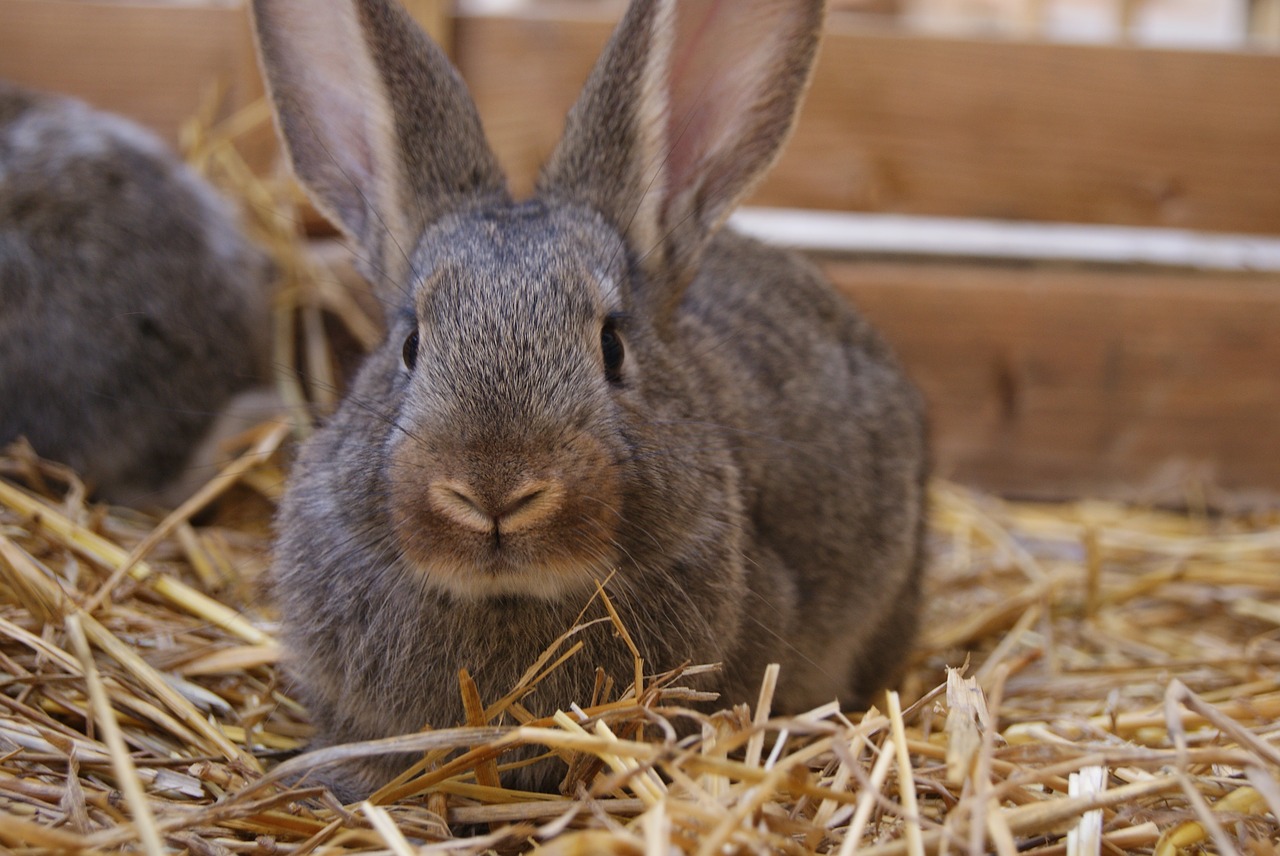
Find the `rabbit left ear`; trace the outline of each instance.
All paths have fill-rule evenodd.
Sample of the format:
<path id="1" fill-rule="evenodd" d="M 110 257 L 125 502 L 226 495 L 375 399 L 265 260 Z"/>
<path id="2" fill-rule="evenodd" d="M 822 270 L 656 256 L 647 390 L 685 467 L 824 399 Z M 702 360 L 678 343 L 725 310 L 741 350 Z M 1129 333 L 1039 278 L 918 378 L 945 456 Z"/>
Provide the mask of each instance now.
<path id="1" fill-rule="evenodd" d="M 364 261 L 384 282 L 401 283 L 411 251 L 424 228 L 444 213 L 479 195 L 505 192 L 505 181 L 484 136 L 478 114 L 458 74 L 444 55 L 395 0 L 253 0 L 253 14 L 260 56 L 281 131 L 295 171 L 320 208 L 360 245 Z"/>
<path id="2" fill-rule="evenodd" d="M 543 172 L 538 189 L 590 203 L 623 232 L 650 272 L 690 276 L 704 244 L 770 166 L 789 135 L 812 68 L 823 17 L 823 0 L 636 0 L 629 7 L 569 117 L 565 135 Z"/>

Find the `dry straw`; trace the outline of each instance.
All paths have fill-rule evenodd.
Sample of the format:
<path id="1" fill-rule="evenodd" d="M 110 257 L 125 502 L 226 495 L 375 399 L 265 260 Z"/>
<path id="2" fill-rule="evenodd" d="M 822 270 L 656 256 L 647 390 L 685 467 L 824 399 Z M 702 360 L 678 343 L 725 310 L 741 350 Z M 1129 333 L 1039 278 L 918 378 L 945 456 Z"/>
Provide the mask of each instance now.
<path id="1" fill-rule="evenodd" d="M 771 672 L 753 710 L 725 711 L 707 720 L 704 735 L 677 743 L 654 725 L 689 701 L 678 689 L 687 672 L 643 676 L 642 687 L 585 709 L 566 698 L 562 715 L 531 721 L 517 699 L 567 658 L 591 656 L 568 634 L 529 669 L 519 688 L 487 705 L 465 674 L 458 691 L 474 698 L 470 725 L 283 759 L 306 741 L 305 715 L 285 692 L 260 587 L 269 544 L 261 527 L 241 528 L 247 509 L 270 510 L 246 477 L 196 526 L 83 504 L 78 490 L 34 492 L 23 484 L 58 484 L 65 475 L 22 454 L 2 459 L 10 479 L 0 482 L 0 663 L 6 676 L 0 707 L 0 843 L 21 853 L 178 848 L 196 852 L 503 852 L 541 846 L 553 852 L 698 853 L 749 852 L 919 854 L 950 853 L 1175 853 L 1188 848 L 1266 854 L 1280 833 L 1279 624 L 1257 616 L 1280 603 L 1280 514 L 1206 519 L 1091 503 L 1056 506 L 1011 505 L 937 484 L 928 630 L 906 685 L 879 710 L 841 713 L 834 704 L 799 716 L 770 716 Z M 343 809 L 317 789 L 280 784 L 308 766 L 387 748 L 420 752 L 423 762 L 364 804 Z M 497 783 L 505 749 L 531 743 L 570 760 L 575 771 L 569 796 L 511 792 Z M 151 545 L 146 576 L 121 578 L 110 598 L 96 597 L 141 545 Z M 195 569 L 194 549 L 230 571 L 210 586 Z M 266 641 L 250 645 L 222 617 L 229 609 Z M 581 620 L 612 621 L 604 590 Z M 173 598 L 174 585 L 200 597 Z"/>
<path id="2" fill-rule="evenodd" d="M 569 631 L 501 698 L 484 698 L 468 674 L 458 676 L 468 722 L 422 734 L 294 756 L 306 745 L 306 714 L 287 694 L 262 581 L 268 559 L 270 514 L 279 495 L 286 430 L 266 425 L 198 498 L 165 517 L 89 504 L 75 477 L 15 446 L 0 460 L 0 846 L 14 853 L 181 852 L 194 853 L 503 853 L 535 849 L 561 854 L 777 853 L 970 854 L 1276 854 L 1280 824 L 1280 511 L 1222 516 L 1171 513 L 1095 502 L 1054 505 L 1008 504 L 945 484 L 934 485 L 928 610 L 915 661 L 900 689 L 872 710 L 842 712 L 834 704 L 794 716 L 771 713 L 775 673 L 763 675 L 757 704 L 704 718 L 700 735 L 677 741 L 663 726 L 697 699 L 681 687 L 698 666 L 656 675 L 639 662 L 631 688 L 598 687 L 595 698 L 562 699 L 563 714 L 534 721 L 519 699 L 567 659 L 593 657 Z M 257 210 L 286 275 L 280 327 L 302 345 L 280 348 L 297 401 L 325 406 L 336 386 L 338 363 L 325 332 L 343 327 L 357 343 L 377 331 L 342 284 L 297 247 L 296 216 L 280 190 L 247 176 L 223 134 L 208 132 L 196 146 Z M 422 761 L 366 802 L 346 807 L 290 775 L 317 763 L 390 748 L 417 752 Z M 567 795 L 519 793 L 499 786 L 506 750 L 525 743 L 568 760 Z M 606 582 L 579 620 L 611 622 L 625 641 L 626 630 L 609 607 Z"/>

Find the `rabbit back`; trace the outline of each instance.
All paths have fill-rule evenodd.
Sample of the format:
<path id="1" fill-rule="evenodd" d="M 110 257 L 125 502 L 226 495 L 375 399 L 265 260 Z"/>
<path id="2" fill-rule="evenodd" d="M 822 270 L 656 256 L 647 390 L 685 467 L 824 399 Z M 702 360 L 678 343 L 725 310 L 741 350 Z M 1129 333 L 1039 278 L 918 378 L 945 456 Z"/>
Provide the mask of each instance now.
<path id="1" fill-rule="evenodd" d="M 269 328 L 270 263 L 244 238 L 233 209 L 149 132 L 121 117 L 97 111 L 78 101 L 0 84 L 0 401 L 0 443 L 25 435 L 40 454 L 72 465 L 110 499 L 142 498 L 179 476 L 191 450 L 229 397 L 263 379 Z"/>
<path id="2" fill-rule="evenodd" d="M 743 476 L 744 512 L 758 555 L 747 555 L 746 566 L 758 575 L 749 581 L 744 623 L 769 635 L 768 621 L 787 628 L 771 638 L 772 657 L 784 661 L 778 698 L 781 707 L 800 711 L 837 697 L 848 706 L 860 705 L 895 678 L 914 636 L 923 556 L 924 487 L 928 466 L 922 402 L 886 343 L 810 263 L 799 256 L 725 230 L 711 243 L 700 273 L 687 291 L 679 323 L 690 370 L 701 375 L 696 387 L 706 391 Z M 791 602 L 790 616 L 776 605 Z M 746 676 L 749 684 L 758 683 L 759 673 Z"/>

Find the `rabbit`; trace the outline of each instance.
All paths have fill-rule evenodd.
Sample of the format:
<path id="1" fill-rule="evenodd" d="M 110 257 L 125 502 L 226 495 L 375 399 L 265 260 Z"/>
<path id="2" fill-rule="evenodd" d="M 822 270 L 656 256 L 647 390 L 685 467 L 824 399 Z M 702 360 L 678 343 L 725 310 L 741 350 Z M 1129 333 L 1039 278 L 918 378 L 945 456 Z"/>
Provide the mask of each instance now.
<path id="1" fill-rule="evenodd" d="M 488 703 L 508 692 L 543 649 L 573 625 L 601 581 L 650 670 L 719 662 L 723 668 L 703 686 L 726 704 L 755 701 L 767 664 L 782 664 L 774 708 L 800 712 L 835 699 L 852 708 L 895 679 L 912 644 L 919 606 L 927 455 L 922 402 L 886 344 L 805 259 L 720 228 L 787 139 L 809 78 L 824 14 L 822 0 L 633 0 L 604 51 L 529 199 L 512 199 L 459 74 L 395 0 L 253 0 L 257 45 L 281 135 L 297 176 L 351 242 L 386 309 L 387 337 L 364 361 L 343 404 L 301 449 L 279 510 L 272 573 L 290 675 L 315 724 L 317 747 L 464 724 L 458 673 L 467 668 Z M 627 687 L 635 661 L 611 627 L 597 623 L 579 633 L 587 648 L 548 676 L 522 703 L 536 716 L 590 700 L 597 666 Z M 392 754 L 313 769 L 309 775 L 349 801 L 380 787 L 413 759 Z M 553 791 L 564 768 L 548 760 L 503 773 L 509 787 Z"/>
<path id="2" fill-rule="evenodd" d="M 211 473 L 190 471 L 188 462 L 232 396 L 264 382 L 267 375 L 273 264 L 242 234 L 234 208 L 183 163 L 155 135 L 132 122 L 67 97 L 41 93 L 0 81 L 0 403 L 0 445 L 24 435 L 40 455 L 71 465 L 106 499 L 125 503 L 174 502 Z"/>

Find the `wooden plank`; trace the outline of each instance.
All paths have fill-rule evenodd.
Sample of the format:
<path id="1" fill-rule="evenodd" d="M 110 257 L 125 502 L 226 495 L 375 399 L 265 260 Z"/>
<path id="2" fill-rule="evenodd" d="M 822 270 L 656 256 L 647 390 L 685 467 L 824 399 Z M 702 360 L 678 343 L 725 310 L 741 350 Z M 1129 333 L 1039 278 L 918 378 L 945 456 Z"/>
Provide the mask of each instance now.
<path id="1" fill-rule="evenodd" d="M 448 52 L 452 50 L 453 33 L 452 0 L 402 0 L 406 8 L 430 36 Z"/>
<path id="2" fill-rule="evenodd" d="M 478 106 L 489 141 L 509 176 L 512 189 L 523 196 L 531 189 L 538 171 L 549 156 L 561 134 L 565 117 L 611 30 L 612 19 L 604 17 L 584 18 L 534 12 L 508 16 L 460 15 L 454 23 L 454 59 Z"/>
<path id="3" fill-rule="evenodd" d="M 753 201 L 761 205 L 1007 219 L 1140 225 L 1276 234 L 1280 227 L 1280 54 L 1239 54 L 950 39 L 870 33 L 838 23 L 828 32 L 802 121 L 786 152 Z M 603 18 L 530 13 L 504 16 L 463 16 L 457 21 L 456 52 L 499 156 L 512 172 L 514 188 L 526 190 L 560 134 L 563 118 L 611 28 Z"/>
<path id="4" fill-rule="evenodd" d="M 1193 489 L 1205 489 L 1214 501 L 1280 501 L 1280 336 L 1280 275 L 1140 269 L 819 257 L 829 276 L 889 340 L 928 400 L 937 472 L 946 477 L 1008 495 L 1039 498 L 1107 497 L 1148 502 L 1185 502 Z M 353 293 L 367 295 L 367 286 L 350 266 L 350 249 L 341 242 L 314 242 L 317 258 L 336 271 Z"/>
<path id="5" fill-rule="evenodd" d="M 1146 501 L 1184 501 L 1194 487 L 1207 487 L 1217 496 L 1280 498 L 1280 294 L 1280 275 L 1264 275 L 937 262 L 830 260 L 824 266 L 833 279 L 891 341 L 930 402 L 938 471 L 943 475 L 1006 494 L 1041 497 L 1105 496 Z"/>
<path id="6" fill-rule="evenodd" d="M 1121 265 L 1150 265 L 1200 270 L 1248 271 L 1280 273 L 1280 238 L 1251 235 L 1244 236 L 1131 226 L 1055 224 L 881 214 L 746 207 L 734 212 L 730 222 L 737 230 L 768 242 L 812 252 L 843 255 L 866 254 L 1036 262 Z"/>
<path id="7" fill-rule="evenodd" d="M 171 142 L 177 142 L 180 126 L 197 112 L 211 89 L 218 84 L 226 88 L 225 108 L 228 112 L 252 102 L 263 94 L 245 7 L 225 4 L 166 5 L 66 0 L 0 0 L 0 76 L 37 88 L 75 95 L 98 107 L 122 113 L 156 130 Z"/>
<path id="8" fill-rule="evenodd" d="M 940 472 L 1000 491 L 1036 495 L 1117 494 L 1175 499 L 1188 471 L 1230 491 L 1280 490 L 1280 282 L 1275 276 L 970 263 L 966 262 L 828 261 L 833 276 L 895 343 L 932 403 Z M 775 204 L 1161 225 L 1280 233 L 1280 58 L 916 39 L 839 31 L 829 37 L 809 108 L 789 153 L 757 199 Z M 0 0 L 0 76 L 68 92 L 139 119 L 173 138 L 213 80 L 225 81 L 232 106 L 246 103 L 261 93 L 247 21 L 239 6 L 165 7 L 65 0 Z M 455 46 L 500 154 L 524 187 L 559 136 L 561 122 L 610 27 L 603 22 L 555 18 L 460 18 Z"/>

